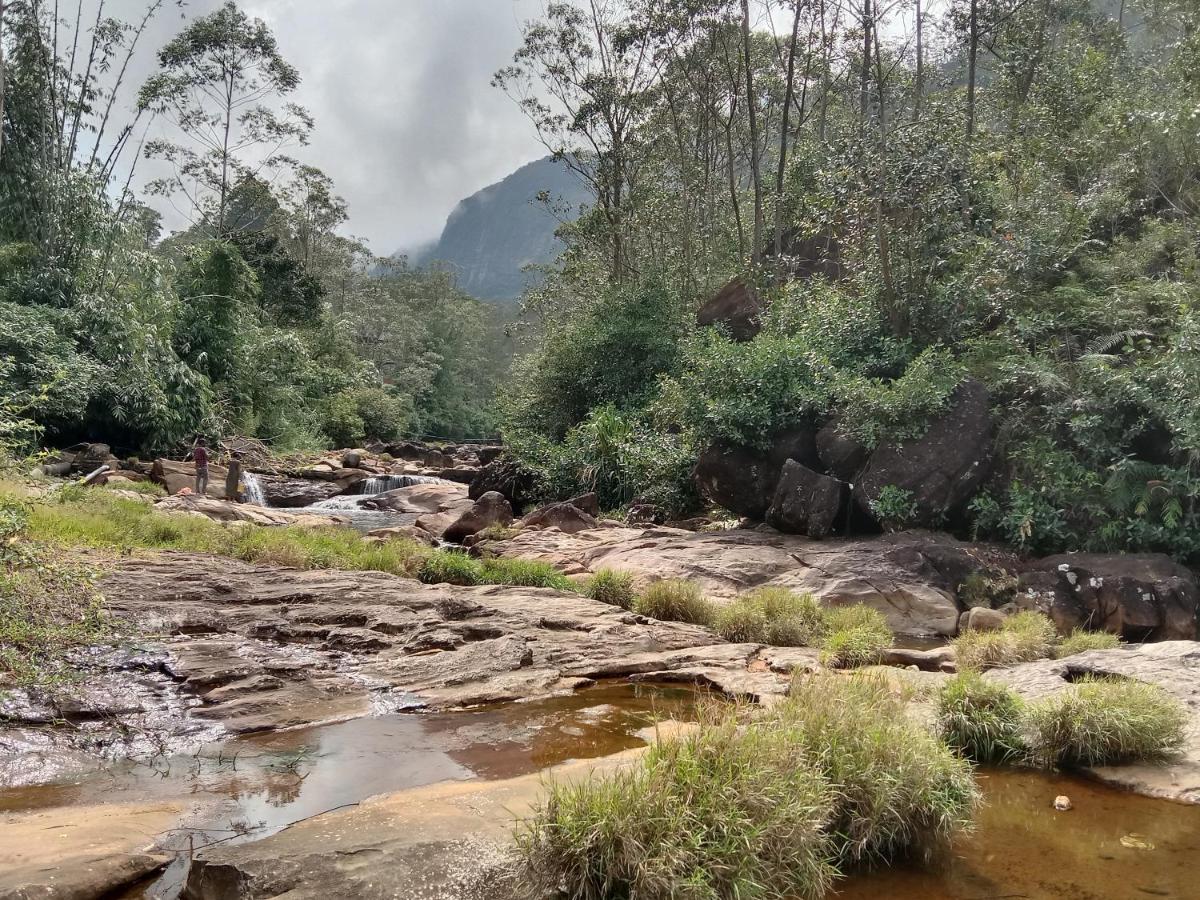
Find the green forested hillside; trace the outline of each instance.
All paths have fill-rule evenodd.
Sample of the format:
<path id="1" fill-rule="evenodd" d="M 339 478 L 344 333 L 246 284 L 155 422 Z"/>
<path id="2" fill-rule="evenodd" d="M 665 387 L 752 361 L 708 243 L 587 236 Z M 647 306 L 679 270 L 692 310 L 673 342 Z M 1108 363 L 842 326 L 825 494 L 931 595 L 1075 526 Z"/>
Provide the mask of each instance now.
<path id="1" fill-rule="evenodd" d="M 715 442 L 762 448 L 788 426 L 830 423 L 866 448 L 920 435 L 968 377 L 984 383 L 996 422 L 992 476 L 971 502 L 963 529 L 1033 549 L 1154 549 L 1194 558 L 1200 550 L 1200 313 L 1197 309 L 1200 182 L 1200 19 L 1193 3 L 1160 0 L 1097 6 L 1084 1 L 954 0 L 930 13 L 919 4 L 635 1 L 587 8 L 552 3 L 499 79 L 557 150 L 590 155 L 598 205 L 570 231 L 562 272 L 525 303 L 543 331 L 507 388 L 505 434 L 551 494 L 598 488 L 609 505 L 647 499 L 678 513 L 698 505 L 689 474 L 700 452 Z M 735 275 L 753 287 L 761 307 L 757 336 L 742 342 L 721 327 L 696 328 L 697 306 Z M 885 520 L 905 524 L 905 497 L 893 494 Z M 559 97 L 566 114 L 531 97 Z"/>
<path id="2" fill-rule="evenodd" d="M 36 0 L 3 3 L 3 140 L 0 163 L 0 440 L 22 447 L 97 438 L 129 452 L 169 449 L 196 435 L 255 434 L 281 449 L 328 444 L 345 445 L 416 430 L 453 435 L 489 433 L 495 426 L 490 398 L 507 354 L 502 326 L 492 310 L 462 294 L 446 275 L 424 275 L 379 263 L 364 245 L 343 236 L 348 211 L 328 176 L 301 161 L 313 120 L 290 100 L 301 73 L 282 56 L 268 28 L 230 3 L 191 22 L 163 49 L 144 46 L 146 22 L 99 18 L 94 28 L 73 27 Z M 157 51 L 158 72 L 140 89 L 138 111 L 128 116 L 120 99 L 136 86 L 123 83 L 129 62 Z M 161 241 L 159 217 L 146 203 L 169 204 L 191 223 L 186 230 Z M 137 191 L 148 164 L 170 173 Z M 162 12 L 162 2 L 146 4 L 148 17 Z"/>

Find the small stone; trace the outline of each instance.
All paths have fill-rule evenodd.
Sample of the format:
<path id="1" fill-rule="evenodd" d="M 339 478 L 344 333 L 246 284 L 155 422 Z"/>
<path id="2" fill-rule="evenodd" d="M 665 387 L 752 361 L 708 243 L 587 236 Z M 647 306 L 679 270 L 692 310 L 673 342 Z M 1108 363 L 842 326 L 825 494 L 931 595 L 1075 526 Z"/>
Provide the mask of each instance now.
<path id="1" fill-rule="evenodd" d="M 1122 846 L 1130 849 L 1149 850 L 1154 850 L 1154 844 L 1143 835 L 1131 833 L 1122 837 L 1120 840 Z"/>
<path id="2" fill-rule="evenodd" d="M 1074 808 L 1069 797 L 1065 795 L 1058 795 L 1055 799 L 1053 805 L 1056 810 L 1061 811 L 1068 811 Z"/>

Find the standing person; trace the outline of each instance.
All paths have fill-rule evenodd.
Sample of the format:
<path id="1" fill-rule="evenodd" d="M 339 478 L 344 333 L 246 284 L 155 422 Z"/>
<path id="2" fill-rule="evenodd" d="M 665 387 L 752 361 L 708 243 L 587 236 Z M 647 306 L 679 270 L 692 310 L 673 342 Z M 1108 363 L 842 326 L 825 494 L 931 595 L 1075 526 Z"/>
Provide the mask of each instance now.
<path id="1" fill-rule="evenodd" d="M 236 502 L 241 502 L 240 484 L 242 473 L 241 451 L 233 451 L 230 456 L 225 485 L 226 499 Z"/>
<path id="2" fill-rule="evenodd" d="M 206 495 L 209 479 L 209 459 L 205 437 L 197 437 L 196 442 L 191 454 L 195 465 L 195 472 L 194 493 L 198 496 L 202 497 Z"/>

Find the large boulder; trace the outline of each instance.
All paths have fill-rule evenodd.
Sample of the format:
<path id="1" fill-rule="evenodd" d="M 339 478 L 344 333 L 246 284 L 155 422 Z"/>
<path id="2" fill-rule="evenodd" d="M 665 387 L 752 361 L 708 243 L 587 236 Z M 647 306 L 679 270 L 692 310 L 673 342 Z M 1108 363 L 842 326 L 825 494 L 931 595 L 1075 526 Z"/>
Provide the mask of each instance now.
<path id="1" fill-rule="evenodd" d="M 841 432 L 837 421 L 833 420 L 825 424 L 817 433 L 815 439 L 818 457 L 823 470 L 843 481 L 853 483 L 858 474 L 866 464 L 870 456 L 870 452 L 865 446 Z"/>
<path id="2" fill-rule="evenodd" d="M 815 432 L 810 426 L 802 424 L 775 435 L 768 450 L 764 452 L 748 447 L 722 442 L 715 443 L 701 454 L 693 471 L 693 475 L 700 493 L 714 503 L 735 513 L 757 520 L 763 519 L 772 503 L 784 463 L 790 459 L 811 468 L 818 465 Z"/>
<path id="3" fill-rule="evenodd" d="M 517 461 L 507 457 L 500 457 L 482 468 L 470 483 L 468 495 L 470 499 L 477 500 L 486 493 L 495 491 L 503 495 L 510 503 L 515 511 L 521 511 L 533 498 L 534 474 Z"/>
<path id="4" fill-rule="evenodd" d="M 835 525 L 846 509 L 847 485 L 835 478 L 821 474 L 790 458 L 785 463 L 766 517 L 767 522 L 781 531 L 821 538 L 833 533 Z"/>
<path id="5" fill-rule="evenodd" d="M 525 516 L 520 523 L 522 527 L 537 529 L 555 528 L 567 534 L 573 534 L 598 527 L 598 519 L 568 501 L 543 506 Z"/>
<path id="6" fill-rule="evenodd" d="M 514 520 L 511 506 L 506 498 L 498 492 L 488 492 L 476 501 L 472 507 L 458 517 L 445 531 L 443 535 L 444 540 L 454 543 L 461 543 L 467 538 L 493 525 L 508 525 Z"/>
<path id="7" fill-rule="evenodd" d="M 263 489 L 263 494 L 268 506 L 280 508 L 297 508 L 309 506 L 342 494 L 344 490 L 343 486 L 335 481 L 322 481 L 303 479 L 293 479 L 280 476 L 258 475 L 257 478 Z"/>
<path id="8" fill-rule="evenodd" d="M 717 325 L 723 326 L 734 340 L 747 341 L 755 337 L 761 329 L 760 317 L 763 309 L 761 301 L 753 286 L 740 277 L 735 277 L 702 305 L 697 314 L 697 324 L 702 327 Z"/>
<path id="9" fill-rule="evenodd" d="M 1020 589 L 1065 632 L 1078 626 L 1106 630 L 1133 641 L 1196 640 L 1198 633 L 1198 616 L 1200 612 L 1200 587 L 1191 571 L 1163 554 L 1125 554 L 1111 555 L 1078 553 L 1053 556 L 1035 562 L 1020 578 Z"/>
<path id="10" fill-rule="evenodd" d="M 895 487 L 909 493 L 916 513 L 907 524 L 911 526 L 937 527 L 956 517 L 980 488 L 989 473 L 995 423 L 990 412 L 987 388 L 978 381 L 968 379 L 958 387 L 946 412 L 932 423 L 923 436 L 905 442 L 880 444 L 855 483 L 854 497 L 861 509 L 870 515 L 884 488 Z"/>
<path id="11" fill-rule="evenodd" d="M 154 462 L 150 474 L 151 479 L 165 488 L 168 494 L 175 495 L 184 489 L 193 490 L 195 481 L 195 467 L 193 462 L 182 462 L 160 458 Z M 224 467 L 209 463 L 209 480 L 206 491 L 208 498 L 225 499 L 225 482 L 227 471 Z"/>
<path id="12" fill-rule="evenodd" d="M 485 466 L 493 462 L 501 456 L 504 451 L 504 447 L 499 445 L 490 445 L 476 447 L 476 455 L 480 465 Z"/>

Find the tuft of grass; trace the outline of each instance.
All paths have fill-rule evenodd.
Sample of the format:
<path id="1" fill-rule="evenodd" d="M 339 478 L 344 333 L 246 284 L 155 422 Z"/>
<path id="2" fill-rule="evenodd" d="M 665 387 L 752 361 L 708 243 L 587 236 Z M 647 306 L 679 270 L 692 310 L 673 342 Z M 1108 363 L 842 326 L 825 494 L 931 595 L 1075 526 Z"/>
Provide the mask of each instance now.
<path id="1" fill-rule="evenodd" d="M 1001 763 L 1020 758 L 1026 749 L 1022 733 L 1024 705 L 1019 697 L 1005 686 L 985 679 L 977 672 L 967 671 L 957 675 L 944 685 L 938 697 L 936 720 L 940 736 L 952 750 L 977 763 Z"/>
<path id="2" fill-rule="evenodd" d="M 477 533 L 477 541 L 488 541 L 501 542 L 509 540 L 521 533 L 523 529 L 518 525 L 504 525 L 497 523 L 488 526 Z"/>
<path id="3" fill-rule="evenodd" d="M 968 825 L 979 796 L 970 764 L 957 756 L 921 725 L 908 717 L 904 699 L 893 693 L 885 678 L 861 672 L 848 676 L 828 673 L 815 676 L 798 676 L 792 684 L 789 698 L 771 709 L 770 717 L 786 728 L 790 740 L 818 765 L 833 789 L 835 800 L 829 827 L 839 861 L 850 864 L 883 862 L 915 849 L 930 849 L 944 843 L 955 831 Z"/>
<path id="4" fill-rule="evenodd" d="M 671 579 L 652 583 L 635 602 L 633 608 L 638 614 L 653 618 L 711 627 L 715 621 L 717 611 L 714 605 L 704 597 L 698 585 L 685 580 Z"/>
<path id="5" fill-rule="evenodd" d="M 1000 629 L 993 631 L 965 631 L 952 642 L 957 654 L 958 666 L 962 669 L 982 670 L 1051 657 L 1059 636 L 1054 625 L 1046 615 L 1032 611 L 1022 611 L 1008 618 Z"/>
<path id="6" fill-rule="evenodd" d="M 596 571 L 583 585 L 583 593 L 591 599 L 628 610 L 632 608 L 636 597 L 633 574 L 626 572 L 605 568 Z"/>
<path id="7" fill-rule="evenodd" d="M 479 561 L 459 551 L 447 550 L 434 550 L 426 556 L 417 572 L 417 577 L 423 582 L 429 584 L 446 583 L 465 586 L 482 584 L 482 569 Z"/>
<path id="8" fill-rule="evenodd" d="M 619 897 L 649 900 L 752 898 L 768 900 L 826 896 L 840 867 L 879 861 L 944 842 L 954 831 L 967 825 L 979 797 L 970 766 L 905 715 L 902 703 L 879 678 L 826 676 L 793 683 L 792 697 L 743 723 L 737 710 L 727 710 L 690 735 L 658 744 L 628 770 L 574 784 L 552 784 L 543 805 L 518 830 L 518 849 L 527 882 L 552 894 L 585 900 Z"/>
<path id="9" fill-rule="evenodd" d="M 133 481 L 129 482 L 103 486 L 105 490 L 121 490 L 144 495 L 152 498 L 159 499 L 167 497 L 166 491 L 162 486 L 150 481 Z"/>
<path id="10" fill-rule="evenodd" d="M 777 646 L 813 646 L 825 631 L 825 617 L 820 607 L 811 595 L 801 595 L 780 587 L 762 587 L 743 595 L 718 611 L 715 621 L 715 630 L 726 640 L 734 642 L 762 643 Z"/>
<path id="11" fill-rule="evenodd" d="M 1087 678 L 1075 683 L 1063 691 L 1030 706 L 1026 717 L 1033 760 L 1047 767 L 1108 765 L 1167 758 L 1183 746 L 1188 715 L 1180 703 L 1159 687 L 1135 681 Z"/>
<path id="12" fill-rule="evenodd" d="M 551 564 L 539 561 L 507 558 L 492 558 L 483 560 L 479 563 L 480 573 L 480 583 L 491 584 L 549 588 L 566 592 L 576 592 L 577 586 Z"/>
<path id="13" fill-rule="evenodd" d="M 868 606 L 859 604 L 823 609 L 823 632 L 819 642 L 822 664 L 834 668 L 853 668 L 876 663 L 884 650 L 890 647 L 894 640 L 894 635 L 882 613 Z"/>
<path id="14" fill-rule="evenodd" d="M 1062 658 L 1092 650 L 1101 650 L 1116 649 L 1122 645 L 1122 641 L 1117 635 L 1107 632 L 1094 632 L 1076 628 L 1067 637 L 1063 638 L 1056 651 L 1057 658 Z"/>
<path id="15" fill-rule="evenodd" d="M 829 785 L 785 729 L 776 725 L 741 729 L 732 715 L 684 738 L 665 741 L 651 748 L 631 770 L 575 784 L 551 784 L 546 801 L 530 821 L 518 827 L 517 843 L 526 882 L 577 900 L 606 900 L 617 897 L 663 900 L 680 897 L 708 900 L 748 896 L 764 900 L 825 896 L 834 879 L 832 838 L 826 830 L 833 801 Z"/>

